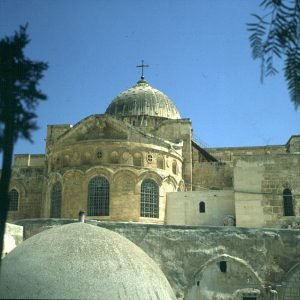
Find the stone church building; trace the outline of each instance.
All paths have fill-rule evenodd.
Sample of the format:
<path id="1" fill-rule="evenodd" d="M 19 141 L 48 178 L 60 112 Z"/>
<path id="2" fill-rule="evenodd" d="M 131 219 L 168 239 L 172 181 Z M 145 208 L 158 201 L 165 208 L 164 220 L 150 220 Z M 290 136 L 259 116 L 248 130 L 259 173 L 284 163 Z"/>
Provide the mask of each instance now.
<path id="1" fill-rule="evenodd" d="M 46 143 L 46 153 L 41 155 L 19 154 L 15 156 L 10 191 L 11 201 L 9 215 L 9 220 L 32 218 L 77 218 L 79 211 L 85 211 L 88 218 L 101 220 L 190 225 L 231 225 L 251 227 L 267 226 L 276 227 L 298 226 L 294 224 L 300 213 L 300 136 L 292 136 L 285 145 L 250 147 L 205 149 L 194 140 L 191 119 L 182 119 L 178 110 L 170 98 L 160 91 L 152 87 L 142 78 L 133 87 L 119 94 L 110 104 L 104 114 L 90 115 L 73 126 L 69 124 L 48 125 Z"/>
<path id="2" fill-rule="evenodd" d="M 66 124 L 48 125 L 46 140 L 46 153 L 38 155 L 22 154 L 15 155 L 10 186 L 10 208 L 7 221 L 24 226 L 27 237 L 34 226 L 47 227 L 49 220 L 55 224 L 78 218 L 78 213 L 84 211 L 88 222 L 119 232 L 139 246 L 161 267 L 178 299 L 284 299 L 293 300 L 300 299 L 300 243 L 298 230 L 300 226 L 300 135 L 292 135 L 285 145 L 245 147 L 205 148 L 193 138 L 192 120 L 181 118 L 180 113 L 171 99 L 163 93 L 150 85 L 143 77 L 136 84 L 118 95 L 109 105 L 104 114 L 91 115 L 74 125 Z"/>

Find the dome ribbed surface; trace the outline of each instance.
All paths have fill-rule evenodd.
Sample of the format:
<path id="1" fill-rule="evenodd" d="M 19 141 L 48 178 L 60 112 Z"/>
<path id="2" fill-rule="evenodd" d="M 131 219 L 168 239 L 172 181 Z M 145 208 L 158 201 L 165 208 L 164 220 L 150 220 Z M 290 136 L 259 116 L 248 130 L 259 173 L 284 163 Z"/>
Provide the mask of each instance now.
<path id="1" fill-rule="evenodd" d="M 167 280 L 162 272 L 152 259 L 142 250 L 127 239 L 114 232 L 96 226 L 80 223 L 73 223 L 44 231 L 30 238 L 22 243 L 3 259 L 1 268 L 0 291 L 0 298 L 11 299 L 106 299 L 112 300 L 117 299 L 134 299 L 139 300 L 156 299 L 175 299 L 174 294 Z"/>
<path id="2" fill-rule="evenodd" d="M 139 116 L 143 115 L 146 116 L 161 117 L 171 119 L 180 119 L 180 115 L 178 110 L 170 98 L 160 91 L 152 87 L 144 80 L 139 80 L 136 85 L 120 94 L 114 99 L 106 110 L 106 114 L 112 115 L 117 117 L 124 116 Z"/>

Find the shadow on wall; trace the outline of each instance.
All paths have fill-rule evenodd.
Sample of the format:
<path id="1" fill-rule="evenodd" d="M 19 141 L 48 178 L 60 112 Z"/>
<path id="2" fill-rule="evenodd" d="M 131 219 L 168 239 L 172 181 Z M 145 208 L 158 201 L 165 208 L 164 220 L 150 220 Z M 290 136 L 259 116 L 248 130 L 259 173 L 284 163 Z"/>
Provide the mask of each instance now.
<path id="1" fill-rule="evenodd" d="M 283 280 L 282 285 L 282 291 L 283 297 L 282 299 L 294 300 L 298 300 L 300 297 L 300 261 L 299 263 L 292 267 L 287 273 Z"/>

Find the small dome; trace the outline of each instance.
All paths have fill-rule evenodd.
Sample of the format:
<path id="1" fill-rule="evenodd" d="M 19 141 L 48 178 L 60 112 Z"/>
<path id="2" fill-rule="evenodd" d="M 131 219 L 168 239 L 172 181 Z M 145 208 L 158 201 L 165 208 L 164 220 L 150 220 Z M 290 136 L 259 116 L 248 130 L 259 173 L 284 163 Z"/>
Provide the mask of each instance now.
<path id="1" fill-rule="evenodd" d="M 114 99 L 106 110 L 106 114 L 112 115 L 116 117 L 139 116 L 143 115 L 146 116 L 160 117 L 170 119 L 180 119 L 180 115 L 177 109 L 172 100 L 160 91 L 150 86 L 147 81 L 143 80 L 138 81 L 136 85 L 120 94 Z"/>
<path id="2" fill-rule="evenodd" d="M 44 231 L 30 238 L 22 243 L 3 259 L 1 268 L 0 291 L 0 298 L 31 299 L 145 299 L 176 299 L 166 278 L 155 262 L 138 247 L 127 239 L 114 232 L 95 226 L 82 223 L 73 223 Z"/>

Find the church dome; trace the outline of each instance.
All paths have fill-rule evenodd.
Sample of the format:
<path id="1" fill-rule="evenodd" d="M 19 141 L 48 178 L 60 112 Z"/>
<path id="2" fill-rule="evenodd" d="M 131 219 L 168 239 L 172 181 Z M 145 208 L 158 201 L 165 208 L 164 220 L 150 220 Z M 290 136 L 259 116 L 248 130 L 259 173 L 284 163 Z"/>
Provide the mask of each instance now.
<path id="1" fill-rule="evenodd" d="M 134 299 L 175 299 L 174 294 L 165 276 L 153 260 L 141 249 L 127 239 L 112 231 L 92 225 L 81 223 L 73 223 L 44 231 L 23 242 L 2 260 L 0 286 L 0 298 L 29 299 Z"/>
<path id="2" fill-rule="evenodd" d="M 146 80 L 140 79 L 136 85 L 121 93 L 114 99 L 106 110 L 106 114 L 108 114 L 117 117 L 146 116 L 150 116 L 171 119 L 180 119 L 180 115 L 178 110 L 175 105 L 170 98 L 160 91 L 150 86 Z"/>

